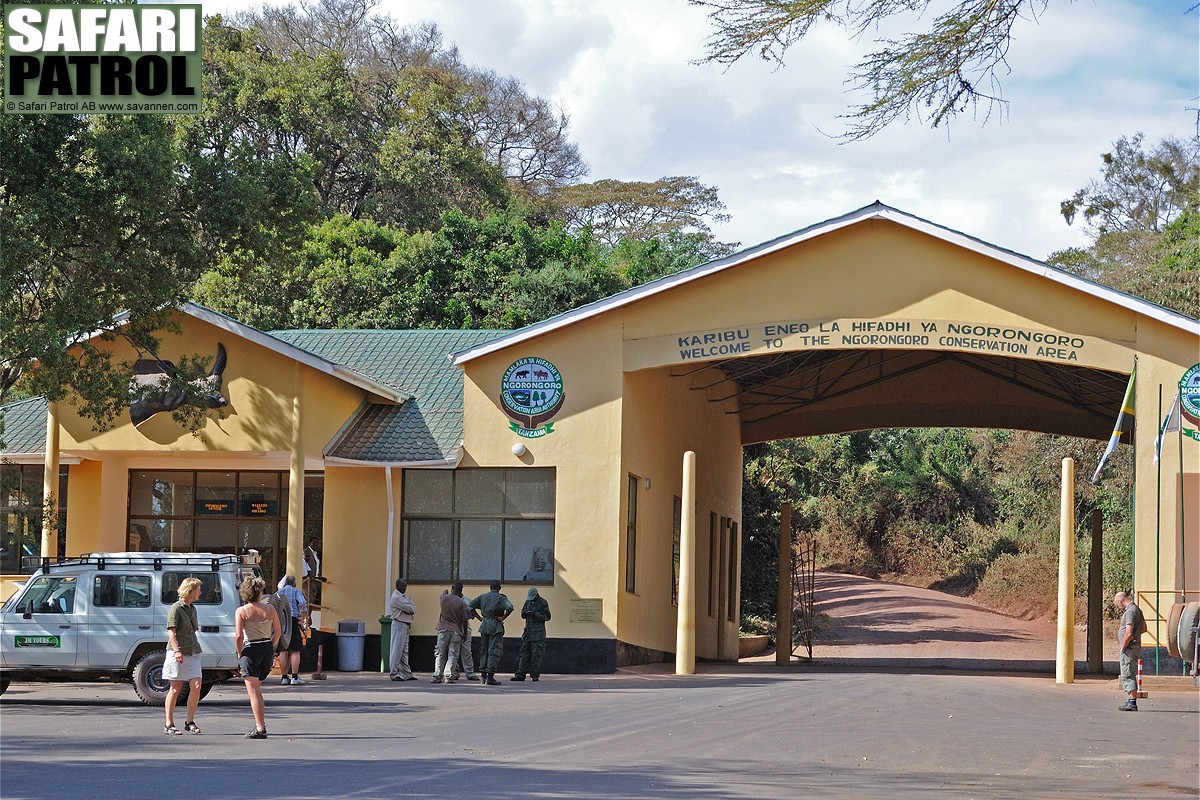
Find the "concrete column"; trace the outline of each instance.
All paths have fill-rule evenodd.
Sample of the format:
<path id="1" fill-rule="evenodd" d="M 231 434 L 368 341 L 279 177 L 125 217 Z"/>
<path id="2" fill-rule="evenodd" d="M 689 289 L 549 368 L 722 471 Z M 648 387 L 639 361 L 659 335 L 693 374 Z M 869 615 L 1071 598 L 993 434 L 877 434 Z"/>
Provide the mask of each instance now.
<path id="1" fill-rule="evenodd" d="M 295 576 L 299 585 L 303 574 L 303 539 L 304 517 L 303 509 L 304 489 L 304 455 L 302 447 L 302 406 L 301 401 L 302 367 L 296 363 L 294 384 L 295 390 L 292 403 L 289 477 L 289 495 L 286 542 L 287 556 L 285 573 Z"/>
<path id="2" fill-rule="evenodd" d="M 1092 513 L 1091 542 L 1088 576 L 1087 650 L 1088 670 L 1089 674 L 1098 674 L 1103 671 L 1103 606 L 1105 601 L 1102 580 L 1103 555 L 1102 550 L 1102 513 L 1096 508 Z"/>
<path id="3" fill-rule="evenodd" d="M 791 511 L 790 504 L 785 503 L 781 506 L 778 545 L 776 639 L 776 665 L 783 666 L 790 664 L 792 649 L 793 593 L 792 580 L 792 564 L 793 558 L 791 528 Z"/>
<path id="4" fill-rule="evenodd" d="M 676 654 L 676 675 L 695 675 L 695 552 L 696 548 L 695 481 L 696 472 L 694 451 L 686 451 L 683 458 L 683 476 L 681 498 L 681 527 L 679 597 Z"/>
<path id="5" fill-rule="evenodd" d="M 1062 462 L 1062 480 L 1060 500 L 1060 548 L 1058 590 L 1058 625 L 1056 667 L 1056 683 L 1069 684 L 1074 680 L 1074 488 L 1074 460 L 1066 457 Z"/>
<path id="6" fill-rule="evenodd" d="M 57 554 L 59 505 L 60 435 L 59 412 L 57 403 L 50 402 L 47 407 L 47 415 L 43 485 L 41 556 L 54 558 Z"/>

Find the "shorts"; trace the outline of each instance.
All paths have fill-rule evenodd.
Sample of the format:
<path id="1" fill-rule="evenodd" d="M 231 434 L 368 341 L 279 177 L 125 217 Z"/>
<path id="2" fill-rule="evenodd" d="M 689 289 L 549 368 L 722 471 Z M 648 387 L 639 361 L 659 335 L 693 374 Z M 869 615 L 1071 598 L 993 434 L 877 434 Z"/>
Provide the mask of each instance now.
<path id="1" fill-rule="evenodd" d="M 303 639 L 299 618 L 292 617 L 291 635 L 289 643 L 286 649 L 287 652 L 298 652 L 302 651 Z"/>
<path id="2" fill-rule="evenodd" d="M 254 642 L 244 646 L 239 661 L 242 677 L 253 677 L 264 681 L 270 674 L 274 666 L 275 658 L 272 643 L 268 641 Z"/>
<path id="3" fill-rule="evenodd" d="M 163 679 L 169 681 L 189 681 L 202 678 L 201 655 L 184 656 L 181 662 L 176 659 L 174 651 L 168 650 L 163 664 L 162 675 Z"/>

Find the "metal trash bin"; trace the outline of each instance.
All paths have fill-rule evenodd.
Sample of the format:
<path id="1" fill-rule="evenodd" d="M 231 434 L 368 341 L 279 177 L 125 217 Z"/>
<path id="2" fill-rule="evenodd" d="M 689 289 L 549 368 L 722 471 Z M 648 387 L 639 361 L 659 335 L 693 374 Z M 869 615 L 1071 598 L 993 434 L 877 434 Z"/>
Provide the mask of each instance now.
<path id="1" fill-rule="evenodd" d="M 338 671 L 361 671 L 363 667 L 365 635 L 365 622 L 358 620 L 343 620 L 338 623 L 337 635 L 338 655 Z"/>

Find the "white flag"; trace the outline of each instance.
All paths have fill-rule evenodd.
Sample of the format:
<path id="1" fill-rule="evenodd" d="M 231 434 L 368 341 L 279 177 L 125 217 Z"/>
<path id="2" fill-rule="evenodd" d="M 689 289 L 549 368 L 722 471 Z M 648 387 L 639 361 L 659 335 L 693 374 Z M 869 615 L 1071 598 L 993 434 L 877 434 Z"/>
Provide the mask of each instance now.
<path id="1" fill-rule="evenodd" d="M 1181 430 L 1181 419 L 1180 396 L 1178 391 L 1168 409 L 1167 414 L 1163 421 L 1155 441 L 1155 445 L 1154 464 L 1160 460 L 1163 441 L 1166 434 L 1170 432 L 1177 432 Z"/>

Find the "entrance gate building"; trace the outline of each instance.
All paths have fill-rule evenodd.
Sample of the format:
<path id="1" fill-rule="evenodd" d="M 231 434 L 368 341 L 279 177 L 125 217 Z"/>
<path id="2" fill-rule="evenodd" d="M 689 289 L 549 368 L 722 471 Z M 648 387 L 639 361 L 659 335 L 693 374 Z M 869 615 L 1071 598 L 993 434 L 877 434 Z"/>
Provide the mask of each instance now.
<path id="1" fill-rule="evenodd" d="M 514 332 L 259 332 L 199 307 L 183 308 L 183 336 L 164 340 L 164 358 L 178 357 L 197 345 L 229 350 L 224 379 L 230 406 L 192 437 L 158 417 L 99 435 L 68 409 L 57 409 L 39 448 L 8 423 L 9 458 L 68 470 L 67 553 L 126 549 L 134 516 L 162 518 L 173 532 L 210 524 L 195 495 L 159 493 L 155 513 L 131 506 L 149 472 L 168 472 L 196 488 L 218 471 L 236 472 L 231 485 L 251 485 L 278 474 L 263 498 L 235 498 L 275 519 L 281 570 L 298 573 L 305 521 L 321 517 L 324 628 L 342 619 L 366 620 L 373 634 L 393 577 L 405 576 L 419 610 L 413 625 L 415 661 L 432 642 L 439 594 L 455 578 L 473 595 L 498 577 L 516 602 L 535 586 L 553 608 L 546 671 L 609 671 L 621 664 L 668 658 L 677 645 L 678 549 L 683 518 L 695 518 L 695 655 L 710 659 L 736 659 L 740 592 L 742 447 L 754 442 L 883 427 L 1010 428 L 1108 440 L 1136 361 L 1134 586 L 1152 627 L 1145 644 L 1165 644 L 1164 619 L 1181 589 L 1200 595 L 1200 512 L 1181 517 L 1180 507 L 1200 508 L 1200 443 L 1162 449 L 1162 497 L 1151 480 L 1160 388 L 1169 403 L 1183 372 L 1200 360 L 1200 322 L 878 203 L 733 255 L 642 286 Z M 695 509 L 682 513 L 682 453 L 696 453 Z M 319 477 L 321 514 L 309 515 L 295 496 Z M 230 506 L 230 531 L 251 524 Z"/>

